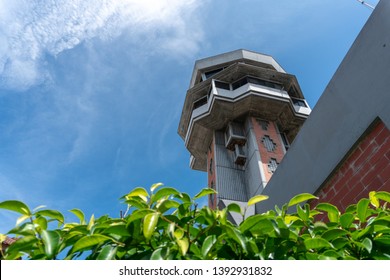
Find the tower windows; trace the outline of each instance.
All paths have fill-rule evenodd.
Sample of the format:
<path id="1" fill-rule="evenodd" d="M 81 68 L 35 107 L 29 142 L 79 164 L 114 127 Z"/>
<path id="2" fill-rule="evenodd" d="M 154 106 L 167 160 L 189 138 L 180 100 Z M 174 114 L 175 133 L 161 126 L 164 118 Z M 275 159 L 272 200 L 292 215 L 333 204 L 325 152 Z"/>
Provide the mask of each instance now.
<path id="1" fill-rule="evenodd" d="M 269 122 L 265 120 L 257 119 L 257 121 L 262 128 L 262 130 L 267 131 L 268 129 Z"/>
<path id="2" fill-rule="evenodd" d="M 262 143 L 263 143 L 268 152 L 272 152 L 275 151 L 276 147 L 276 145 L 271 138 L 267 135 L 265 135 L 262 139 Z"/>
<path id="3" fill-rule="evenodd" d="M 270 173 L 274 173 L 276 171 L 278 164 L 278 163 L 275 158 L 271 158 L 268 164 L 268 170 Z"/>

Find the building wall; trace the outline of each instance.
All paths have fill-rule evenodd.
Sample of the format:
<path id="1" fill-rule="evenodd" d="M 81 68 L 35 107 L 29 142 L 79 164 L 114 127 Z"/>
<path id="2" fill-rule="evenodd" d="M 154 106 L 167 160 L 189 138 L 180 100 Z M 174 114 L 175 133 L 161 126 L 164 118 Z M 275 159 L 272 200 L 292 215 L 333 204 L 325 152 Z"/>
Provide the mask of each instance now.
<path id="1" fill-rule="evenodd" d="M 216 178 L 215 157 L 215 143 L 214 136 L 212 142 L 210 145 L 207 155 L 207 163 L 208 169 L 207 167 L 208 179 L 208 187 L 213 189 L 216 190 Z M 210 195 L 209 198 L 209 207 L 214 209 L 216 207 L 217 203 L 217 199 L 216 195 Z"/>
<path id="2" fill-rule="evenodd" d="M 338 207 L 342 213 L 348 205 L 357 203 L 361 198 L 368 197 L 370 191 L 386 191 L 390 192 L 390 131 L 381 120 L 377 120 L 370 126 L 368 130 L 350 151 L 316 194 L 320 199 L 311 203 L 313 206 L 320 202 L 328 202 Z"/>
<path id="3" fill-rule="evenodd" d="M 262 168 L 264 172 L 265 180 L 267 182 L 270 180 L 274 172 L 270 166 L 271 162 L 273 160 L 279 165 L 284 157 L 285 151 L 276 126 L 275 122 L 259 119 L 252 117 L 251 119 L 253 126 L 257 144 L 259 148 L 260 156 L 262 163 Z M 270 141 L 274 145 L 274 149 L 272 150 L 267 149 L 265 141 Z"/>
<path id="4" fill-rule="evenodd" d="M 386 128 L 390 129 L 390 96 L 389 92 L 390 86 L 389 72 L 390 66 L 390 7 L 390 1 L 380 1 L 345 57 L 334 75 L 286 154 L 282 162 L 262 193 L 268 195 L 271 199 L 256 205 L 256 211 L 260 213 L 274 208 L 275 205 L 282 205 L 289 201 L 291 197 L 300 193 L 319 193 L 321 188 L 335 169 L 355 145 L 375 119 L 380 118 Z M 364 178 L 368 181 L 374 173 L 380 174 L 384 171 L 377 166 L 374 171 L 367 172 L 363 168 L 355 178 Z M 384 178 L 374 177 L 371 183 L 378 182 Z M 355 193 L 357 194 L 362 192 L 357 183 Z M 361 156 L 362 161 L 366 160 Z M 367 149 L 366 154 L 370 154 Z"/>

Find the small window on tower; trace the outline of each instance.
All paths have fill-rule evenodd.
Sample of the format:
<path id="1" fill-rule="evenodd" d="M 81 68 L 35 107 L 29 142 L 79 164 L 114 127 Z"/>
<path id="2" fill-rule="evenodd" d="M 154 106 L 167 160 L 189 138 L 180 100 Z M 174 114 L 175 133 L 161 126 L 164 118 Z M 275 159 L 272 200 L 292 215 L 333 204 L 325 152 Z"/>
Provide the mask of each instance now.
<path id="1" fill-rule="evenodd" d="M 274 173 L 276 171 L 278 164 L 279 163 L 275 160 L 277 159 L 271 158 L 268 164 L 268 169 L 270 173 Z"/>
<path id="2" fill-rule="evenodd" d="M 269 122 L 265 120 L 257 119 L 257 121 L 264 131 L 267 131 L 268 129 Z"/>
<path id="3" fill-rule="evenodd" d="M 210 174 L 214 173 L 213 172 L 213 159 L 212 158 L 210 159 L 209 170 Z"/>
<path id="4" fill-rule="evenodd" d="M 272 152 L 276 149 L 276 145 L 271 138 L 267 135 L 265 135 L 262 139 L 262 141 L 264 145 L 268 152 Z"/>

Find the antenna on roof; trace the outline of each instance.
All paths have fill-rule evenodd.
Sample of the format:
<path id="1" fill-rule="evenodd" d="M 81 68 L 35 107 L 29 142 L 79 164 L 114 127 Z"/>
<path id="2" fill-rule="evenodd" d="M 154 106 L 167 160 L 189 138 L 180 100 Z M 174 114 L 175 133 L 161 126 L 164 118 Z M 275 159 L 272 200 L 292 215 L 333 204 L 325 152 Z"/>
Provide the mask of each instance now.
<path id="1" fill-rule="evenodd" d="M 357 1 L 359 2 L 363 5 L 373 10 L 374 10 L 375 6 L 372 5 L 367 3 L 366 1 L 358 0 Z"/>

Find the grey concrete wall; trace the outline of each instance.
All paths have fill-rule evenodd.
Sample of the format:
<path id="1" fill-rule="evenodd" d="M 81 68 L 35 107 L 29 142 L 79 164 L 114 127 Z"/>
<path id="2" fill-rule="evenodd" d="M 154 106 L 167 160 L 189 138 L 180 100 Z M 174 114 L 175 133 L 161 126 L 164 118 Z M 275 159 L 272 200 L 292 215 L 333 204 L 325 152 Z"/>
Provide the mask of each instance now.
<path id="1" fill-rule="evenodd" d="M 390 1 L 383 0 L 379 3 L 340 65 L 321 97 L 270 181 L 262 193 L 270 196 L 269 200 L 256 206 L 256 212 L 262 212 L 274 208 L 275 204 L 280 205 L 284 204 L 294 195 L 304 192 L 314 193 L 319 187 L 376 117 L 380 117 L 387 127 L 390 129 Z"/>
<path id="2" fill-rule="evenodd" d="M 243 168 L 234 164 L 234 159 L 233 152 L 226 149 L 224 139 L 224 131 L 215 131 L 215 154 L 216 182 L 216 189 L 218 193 L 218 198 L 239 201 L 247 201 L 247 195 L 245 185 L 246 181 L 245 176 L 245 172 Z"/>

